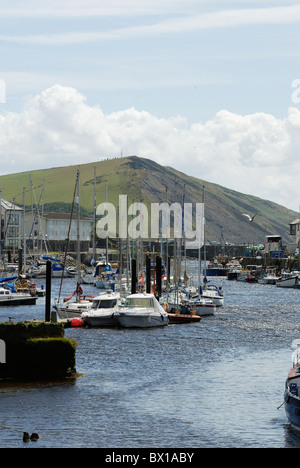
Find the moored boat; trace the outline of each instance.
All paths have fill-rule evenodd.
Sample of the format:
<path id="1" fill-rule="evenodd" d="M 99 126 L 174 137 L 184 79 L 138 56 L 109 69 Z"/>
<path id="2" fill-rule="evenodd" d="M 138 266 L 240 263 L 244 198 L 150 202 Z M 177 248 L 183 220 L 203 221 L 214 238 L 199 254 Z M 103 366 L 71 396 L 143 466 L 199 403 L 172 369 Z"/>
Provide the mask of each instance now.
<path id="1" fill-rule="evenodd" d="M 83 296 L 75 302 L 69 302 L 62 304 L 55 303 L 54 308 L 58 314 L 60 319 L 81 318 L 82 314 L 90 310 L 92 306 L 92 297 Z"/>
<path id="2" fill-rule="evenodd" d="M 262 277 L 258 278 L 258 283 L 261 284 L 271 285 L 275 285 L 279 279 L 280 278 L 276 275 L 276 271 L 273 269 L 268 269 Z"/>
<path id="3" fill-rule="evenodd" d="M 215 315 L 216 313 L 216 308 L 217 306 L 212 302 L 214 301 L 206 299 L 200 298 L 193 300 L 192 298 L 189 302 L 190 307 L 197 313 L 195 314 L 201 317 L 202 316 Z"/>
<path id="4" fill-rule="evenodd" d="M 208 284 L 207 283 L 206 281 L 205 284 L 201 292 L 201 297 L 202 299 L 212 301 L 213 304 L 217 307 L 225 306 L 224 305 L 224 296 L 222 291 L 220 290 L 223 288 Z"/>
<path id="5" fill-rule="evenodd" d="M 209 262 L 205 268 L 204 271 L 204 275 L 207 276 L 225 276 L 227 275 L 227 271 L 225 267 L 220 263 L 219 264 L 216 260 L 213 262 Z"/>
<path id="6" fill-rule="evenodd" d="M 85 324 L 91 327 L 111 326 L 115 326 L 119 324 L 118 320 L 115 315 L 120 309 L 121 302 L 120 295 L 112 292 L 113 291 L 109 291 L 101 294 L 97 296 L 93 299 L 92 305 L 89 311 L 82 314 L 82 318 Z"/>
<path id="7" fill-rule="evenodd" d="M 37 300 L 37 296 L 33 294 L 29 293 L 22 293 L 16 292 L 13 288 L 13 290 L 9 287 L 0 287 L 0 306 L 8 306 L 31 305 L 35 305 Z"/>
<path id="8" fill-rule="evenodd" d="M 295 430 L 300 431 L 300 347 L 293 354 L 293 367 L 289 372 L 286 380 L 284 396 L 284 403 L 286 415 L 291 425 Z"/>
<path id="9" fill-rule="evenodd" d="M 184 314 L 179 311 L 177 312 L 169 312 L 168 315 L 170 323 L 195 323 L 200 321 L 201 319 L 202 318 L 198 315 L 194 314 Z"/>
<path id="10" fill-rule="evenodd" d="M 298 274 L 294 272 L 284 272 L 281 277 L 280 277 L 276 283 L 277 288 L 278 287 L 289 288 L 294 288 L 300 285 L 300 282 Z"/>
<path id="11" fill-rule="evenodd" d="M 129 328 L 140 328 L 159 327 L 168 325 L 169 321 L 168 315 L 159 303 L 153 294 L 149 293 L 135 293 L 127 296 L 124 306 L 115 315 L 122 327 Z"/>

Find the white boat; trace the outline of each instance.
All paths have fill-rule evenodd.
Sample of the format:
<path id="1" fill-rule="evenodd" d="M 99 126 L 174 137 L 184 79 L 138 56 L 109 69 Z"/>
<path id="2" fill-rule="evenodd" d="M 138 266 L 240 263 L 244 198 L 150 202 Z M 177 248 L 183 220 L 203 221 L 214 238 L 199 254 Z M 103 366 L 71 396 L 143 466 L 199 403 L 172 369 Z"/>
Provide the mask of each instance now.
<path id="1" fill-rule="evenodd" d="M 212 300 L 202 299 L 204 298 L 193 298 L 188 301 L 187 304 L 192 310 L 195 310 L 196 315 L 203 316 L 215 315 L 216 311 L 216 306 L 213 302 Z"/>
<path id="2" fill-rule="evenodd" d="M 271 270 L 265 273 L 265 274 L 262 278 L 258 278 L 258 282 L 259 284 L 274 285 L 278 282 L 279 278 L 276 274 L 276 272 L 275 270 Z"/>
<path id="3" fill-rule="evenodd" d="M 97 296 L 93 299 L 92 305 L 89 311 L 82 314 L 82 318 L 85 324 L 92 327 L 111 326 L 115 326 L 119 324 L 118 320 L 115 316 L 116 313 L 119 312 L 121 302 L 120 295 L 110 291 L 101 294 Z"/>
<path id="4" fill-rule="evenodd" d="M 239 261 L 235 260 L 231 263 L 229 263 L 226 265 L 227 277 L 228 280 L 236 280 L 238 276 L 242 269 L 242 267 Z"/>
<path id="5" fill-rule="evenodd" d="M 135 327 L 140 328 L 159 327 L 168 325 L 169 321 L 168 315 L 159 303 L 153 294 L 147 293 L 137 293 L 127 296 L 124 306 L 115 314 L 121 326 L 127 328 L 131 328 Z"/>
<path id="6" fill-rule="evenodd" d="M 29 293 L 19 293 L 6 287 L 0 287 L 0 306 L 8 306 L 31 305 L 35 305 L 37 300 L 37 296 Z"/>
<path id="7" fill-rule="evenodd" d="M 218 307 L 224 306 L 224 297 L 220 287 L 218 287 L 214 285 L 208 285 L 206 284 L 202 290 L 201 294 L 201 298 L 203 299 L 212 301 L 215 306 Z"/>
<path id="8" fill-rule="evenodd" d="M 279 287 L 288 288 L 292 288 L 297 287 L 300 283 L 299 277 L 297 273 L 293 272 L 286 272 L 284 273 L 283 273 L 281 278 L 276 282 L 276 286 Z"/>
<path id="9" fill-rule="evenodd" d="M 88 271 L 83 274 L 81 278 L 83 284 L 90 284 L 95 285 L 96 281 L 96 278 L 93 272 Z"/>
<path id="10" fill-rule="evenodd" d="M 84 296 L 74 302 L 68 301 L 62 304 L 56 303 L 54 307 L 58 314 L 60 319 L 81 318 L 82 314 L 91 310 L 93 297 Z"/>

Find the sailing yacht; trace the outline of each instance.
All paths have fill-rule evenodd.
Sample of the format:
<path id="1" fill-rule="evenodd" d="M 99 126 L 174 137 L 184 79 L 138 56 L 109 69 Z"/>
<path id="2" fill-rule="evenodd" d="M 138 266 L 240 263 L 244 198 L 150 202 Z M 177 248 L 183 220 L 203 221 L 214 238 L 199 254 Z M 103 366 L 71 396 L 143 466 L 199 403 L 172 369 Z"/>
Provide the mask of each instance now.
<path id="1" fill-rule="evenodd" d="M 199 249 L 199 292 L 201 299 L 208 301 L 212 301 L 212 302 L 215 307 L 219 307 L 224 305 L 224 298 L 223 293 L 220 288 L 214 285 L 209 285 L 209 280 L 207 280 L 207 264 L 206 257 L 205 234 L 205 221 L 204 223 L 203 233 L 204 241 L 203 239 L 204 255 L 204 277 L 203 281 L 201 280 L 202 270 L 200 248 Z M 203 188 L 203 205 L 204 203 L 204 186 Z M 203 215 L 204 217 L 204 212 Z"/>
<path id="2" fill-rule="evenodd" d="M 81 317 L 82 313 L 89 311 L 92 305 L 92 300 L 95 296 L 82 296 L 83 292 L 81 286 L 81 271 L 80 248 L 80 216 L 79 193 L 80 193 L 79 184 L 80 173 L 77 170 L 77 177 L 76 181 L 77 187 L 77 196 L 76 200 L 77 208 L 77 277 L 77 285 L 76 289 L 68 298 L 63 301 L 63 305 L 58 302 L 57 301 L 54 307 L 58 313 L 58 314 L 61 319 L 65 319 L 76 318 Z M 76 301 L 71 303 L 71 300 L 76 293 Z"/>

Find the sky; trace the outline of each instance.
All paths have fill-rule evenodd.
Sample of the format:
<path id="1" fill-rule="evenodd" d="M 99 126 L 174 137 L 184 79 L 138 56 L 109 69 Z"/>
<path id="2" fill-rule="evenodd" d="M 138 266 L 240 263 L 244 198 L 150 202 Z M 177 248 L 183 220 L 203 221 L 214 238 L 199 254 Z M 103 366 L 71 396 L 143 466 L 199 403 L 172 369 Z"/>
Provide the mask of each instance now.
<path id="1" fill-rule="evenodd" d="M 185 173 L 228 188 L 275 202 L 296 211 L 300 209 L 300 146 L 300 0 L 126 0 L 26 0 L 0 0 L 0 175 L 54 167 L 82 164 L 109 158 L 134 155 L 147 158 Z"/>

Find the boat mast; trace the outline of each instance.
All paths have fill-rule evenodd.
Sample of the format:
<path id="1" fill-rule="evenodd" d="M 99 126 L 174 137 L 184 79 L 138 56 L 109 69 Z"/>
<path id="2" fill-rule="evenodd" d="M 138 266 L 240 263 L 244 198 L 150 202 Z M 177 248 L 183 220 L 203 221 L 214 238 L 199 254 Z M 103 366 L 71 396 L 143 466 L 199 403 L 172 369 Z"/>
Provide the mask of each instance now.
<path id="1" fill-rule="evenodd" d="M 77 284 L 77 302 L 81 301 L 80 300 L 80 296 L 79 287 L 81 283 L 81 270 L 80 239 L 80 209 L 79 196 L 80 190 L 79 185 L 80 173 L 78 169 L 77 174 L 77 196 L 76 200 L 77 208 L 77 273 L 78 277 Z"/>
<path id="2" fill-rule="evenodd" d="M 23 188 L 23 270 L 25 273 L 26 269 L 26 237 L 25 233 L 26 225 L 25 212 L 26 214 L 25 199 L 25 188 Z M 22 274 L 22 271 L 19 271 L 19 275 Z"/>
<path id="3" fill-rule="evenodd" d="M 108 264 L 108 234 L 109 236 L 108 231 L 107 229 L 106 242 L 106 267 Z M 106 209 L 106 213 L 107 211 L 107 180 L 106 183 L 106 207 L 105 205 Z"/>
<path id="4" fill-rule="evenodd" d="M 93 234 L 93 266 L 96 259 L 96 165 L 94 168 L 94 217 Z"/>
<path id="5" fill-rule="evenodd" d="M 203 183 L 202 204 L 203 202 L 203 242 L 204 262 L 204 282 L 206 282 L 206 254 L 205 235 L 205 205 L 204 207 L 205 201 L 205 187 Z M 198 256 L 199 266 L 199 273 L 198 271 L 199 276 L 198 280 L 199 284 L 199 291 L 200 297 L 202 294 L 202 286 L 204 289 L 205 284 L 202 284 L 202 270 L 201 249 L 201 245 L 199 244 Z"/>

